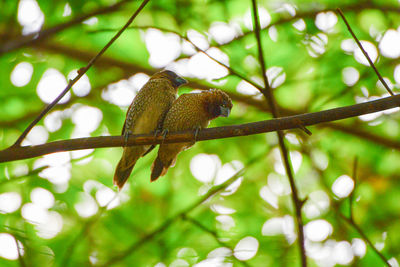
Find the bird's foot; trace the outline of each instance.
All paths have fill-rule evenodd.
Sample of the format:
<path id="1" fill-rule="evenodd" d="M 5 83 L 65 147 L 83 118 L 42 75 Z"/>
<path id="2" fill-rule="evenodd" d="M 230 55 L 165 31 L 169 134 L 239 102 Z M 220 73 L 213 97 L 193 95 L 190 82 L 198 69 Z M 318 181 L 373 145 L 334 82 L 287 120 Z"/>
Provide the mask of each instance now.
<path id="1" fill-rule="evenodd" d="M 161 134 L 163 137 L 162 142 L 161 140 L 161 144 L 163 144 L 166 137 L 169 131 L 168 129 L 164 129 L 161 133 Z"/>
<path id="2" fill-rule="evenodd" d="M 154 137 L 157 137 L 159 135 L 163 133 L 164 132 L 159 129 L 156 129 L 154 132 Z"/>
<path id="3" fill-rule="evenodd" d="M 194 143 L 197 142 L 197 138 L 200 130 L 202 128 L 198 126 L 197 126 L 194 131 Z"/>

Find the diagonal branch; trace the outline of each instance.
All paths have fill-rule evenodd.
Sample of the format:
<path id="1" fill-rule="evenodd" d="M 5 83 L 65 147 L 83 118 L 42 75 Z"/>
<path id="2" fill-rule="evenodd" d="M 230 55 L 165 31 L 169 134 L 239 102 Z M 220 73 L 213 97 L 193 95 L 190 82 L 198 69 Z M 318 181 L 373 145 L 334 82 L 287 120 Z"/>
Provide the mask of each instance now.
<path id="1" fill-rule="evenodd" d="M 350 33 L 354 39 L 371 66 L 377 75 L 382 84 L 389 93 L 389 94 L 393 96 L 394 94 L 385 81 L 379 72 L 370 58 L 368 54 L 365 50 L 360 42 L 352 30 L 343 13 L 339 7 L 337 10 L 337 11 L 340 15 L 345 23 Z"/>
<path id="2" fill-rule="evenodd" d="M 388 267 L 390 267 L 392 266 L 389 262 L 387 258 L 377 249 L 368 237 L 364 232 L 355 222 L 352 218 L 348 218 L 342 214 L 340 212 L 339 214 L 340 218 L 341 218 L 354 228 L 359 234 L 368 244 L 372 249 L 385 263 Z"/>
<path id="3" fill-rule="evenodd" d="M 284 135 L 282 131 L 278 130 L 277 132 L 279 144 L 280 149 L 284 163 L 285 168 L 289 181 L 292 193 L 292 200 L 295 208 L 297 229 L 298 233 L 298 237 L 299 249 L 302 265 L 303 267 L 307 267 L 307 261 L 305 248 L 304 233 L 302 217 L 301 212 L 303 201 L 300 200 L 295 182 L 289 153 L 284 142 Z M 260 34 L 260 24 L 258 16 L 258 9 L 256 0 L 252 0 L 252 5 L 254 26 L 256 39 L 257 41 L 258 55 L 264 82 L 265 89 L 260 91 L 264 96 L 270 107 L 272 114 L 274 118 L 278 118 L 279 114 L 276 106 L 274 96 L 271 89 L 269 85 L 268 79 L 266 75 L 266 65 L 264 59 Z M 298 126 L 306 130 L 302 121 L 299 121 Z"/>
<path id="4" fill-rule="evenodd" d="M 34 44 L 44 40 L 62 31 L 82 22 L 93 16 L 110 13 L 119 10 L 123 4 L 129 2 L 129 0 L 123 0 L 110 6 L 100 8 L 90 13 L 82 15 L 71 20 L 37 32 L 16 38 L 5 43 L 0 49 L 0 55 L 20 48 L 25 46 Z"/>
<path id="5" fill-rule="evenodd" d="M 119 37 L 129 26 L 145 6 L 150 0 L 144 0 L 137 10 L 133 14 L 128 21 L 106 45 L 95 57 L 91 59 L 89 63 L 78 71 L 78 75 L 72 80 L 70 80 L 67 86 L 56 99 L 45 108 L 38 116 L 24 131 L 14 144 L 15 147 L 20 147 L 21 143 L 30 131 L 44 116 L 46 114 L 56 105 L 71 88 L 89 69 L 105 52 Z"/>
<path id="6" fill-rule="evenodd" d="M 344 119 L 394 108 L 400 105 L 400 95 L 397 95 L 389 97 L 344 107 L 341 107 L 323 111 L 298 115 L 244 124 L 219 127 L 204 129 L 200 130 L 197 136 L 197 141 L 252 135 L 269 132 L 299 128 L 299 123 L 304 126 L 309 126 L 326 122 Z M 99 137 L 80 138 L 68 140 L 51 142 L 42 145 L 17 147 L 13 146 L 4 150 L 0 151 L 0 162 L 5 162 L 30 158 L 56 152 L 76 150 L 91 148 L 116 147 L 125 145 L 124 140 L 122 136 L 101 136 Z M 183 132 L 171 133 L 163 140 L 163 136 L 154 137 L 154 134 L 132 135 L 128 141 L 128 145 L 158 144 L 162 142 L 168 143 L 172 143 L 192 141 L 194 137 L 193 131 L 181 131 Z"/>

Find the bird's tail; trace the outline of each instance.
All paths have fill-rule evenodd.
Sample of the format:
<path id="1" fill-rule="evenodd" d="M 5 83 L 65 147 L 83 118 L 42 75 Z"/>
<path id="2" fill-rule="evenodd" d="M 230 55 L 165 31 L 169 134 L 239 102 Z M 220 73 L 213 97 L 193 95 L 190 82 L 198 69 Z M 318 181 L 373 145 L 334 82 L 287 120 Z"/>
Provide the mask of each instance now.
<path id="1" fill-rule="evenodd" d="M 138 152 L 131 148 L 125 148 L 122 157 L 117 166 L 115 172 L 113 180 L 113 184 L 118 186 L 118 187 L 120 191 L 128 179 L 140 155 Z"/>
<path id="2" fill-rule="evenodd" d="M 152 166 L 151 179 L 152 182 L 156 180 L 161 176 L 165 174 L 166 170 L 164 170 L 164 165 L 160 159 L 161 158 L 157 157 Z"/>

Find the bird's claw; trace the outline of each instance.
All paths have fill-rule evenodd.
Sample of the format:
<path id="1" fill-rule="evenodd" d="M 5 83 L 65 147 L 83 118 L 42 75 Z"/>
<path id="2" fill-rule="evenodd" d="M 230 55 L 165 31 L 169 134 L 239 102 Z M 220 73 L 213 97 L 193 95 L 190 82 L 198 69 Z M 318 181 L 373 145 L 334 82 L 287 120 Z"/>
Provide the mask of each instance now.
<path id="1" fill-rule="evenodd" d="M 168 129 L 164 129 L 161 133 L 162 137 L 163 137 L 161 143 L 162 144 L 163 144 L 166 137 L 169 131 Z"/>
<path id="2" fill-rule="evenodd" d="M 161 135 L 163 131 L 162 131 L 158 129 L 157 128 L 154 132 L 154 137 L 157 137 L 160 133 Z"/>
<path id="3" fill-rule="evenodd" d="M 200 127 L 196 127 L 194 133 L 194 142 L 197 142 L 197 138 L 200 130 Z"/>

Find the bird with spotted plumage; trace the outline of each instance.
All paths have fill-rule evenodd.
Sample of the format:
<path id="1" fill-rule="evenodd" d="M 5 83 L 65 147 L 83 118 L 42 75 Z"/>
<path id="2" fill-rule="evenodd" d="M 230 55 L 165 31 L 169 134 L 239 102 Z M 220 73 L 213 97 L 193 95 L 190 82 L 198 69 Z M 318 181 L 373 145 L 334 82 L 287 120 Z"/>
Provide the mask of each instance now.
<path id="1" fill-rule="evenodd" d="M 163 120 L 176 98 L 178 89 L 181 85 L 186 84 L 186 80 L 180 77 L 173 72 L 168 70 L 164 70 L 156 73 L 150 77 L 149 81 L 142 87 L 132 102 L 128 110 L 122 132 L 126 142 L 131 134 L 147 134 L 152 133 L 157 134 L 161 129 Z M 123 150 L 123 154 L 116 168 L 113 180 L 113 183 L 121 189 L 129 177 L 138 159 L 145 155 L 153 149 L 155 145 L 142 145 L 140 146 L 125 146 Z"/>
<path id="2" fill-rule="evenodd" d="M 221 116 L 224 117 L 228 117 L 232 106 L 232 102 L 228 95 L 220 90 L 213 89 L 197 93 L 182 94 L 173 104 L 166 116 L 163 125 L 163 133 L 187 130 L 195 130 L 195 137 L 199 129 L 206 128 L 211 120 Z M 158 151 L 158 155 L 152 166 L 151 181 L 155 181 L 161 176 L 165 175 L 169 167 L 174 166 L 177 157 L 180 152 L 193 146 L 195 142 L 161 144 Z"/>

